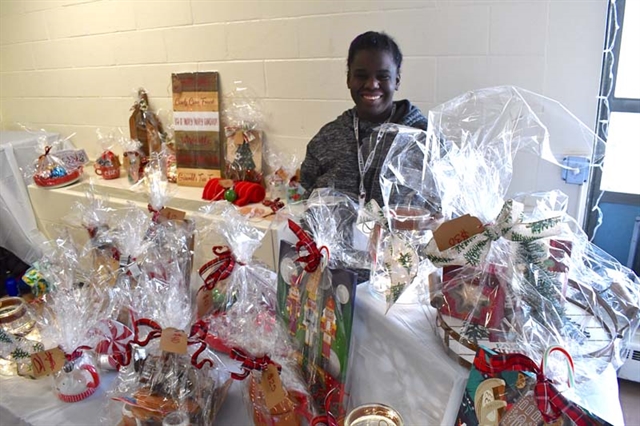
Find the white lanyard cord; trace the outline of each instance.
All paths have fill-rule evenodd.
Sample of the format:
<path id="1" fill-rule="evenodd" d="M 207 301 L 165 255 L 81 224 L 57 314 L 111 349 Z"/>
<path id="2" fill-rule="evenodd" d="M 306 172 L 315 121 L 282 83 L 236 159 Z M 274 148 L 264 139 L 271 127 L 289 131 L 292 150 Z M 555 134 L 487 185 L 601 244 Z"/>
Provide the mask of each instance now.
<path id="1" fill-rule="evenodd" d="M 354 107 L 353 114 L 353 121 L 354 133 L 356 141 L 356 145 L 358 156 L 358 164 L 360 177 L 359 188 L 359 200 L 360 208 L 363 209 L 366 197 L 366 191 L 364 181 L 365 169 L 368 169 L 371 165 L 374 155 L 370 154 L 365 165 L 360 145 L 359 132 L 359 119 L 356 111 Z M 375 146 L 373 152 L 377 149 L 380 142 L 384 135 L 384 132 L 378 132 Z M 394 103 L 390 114 L 383 124 L 389 123 L 395 113 L 396 109 L 396 105 Z"/>

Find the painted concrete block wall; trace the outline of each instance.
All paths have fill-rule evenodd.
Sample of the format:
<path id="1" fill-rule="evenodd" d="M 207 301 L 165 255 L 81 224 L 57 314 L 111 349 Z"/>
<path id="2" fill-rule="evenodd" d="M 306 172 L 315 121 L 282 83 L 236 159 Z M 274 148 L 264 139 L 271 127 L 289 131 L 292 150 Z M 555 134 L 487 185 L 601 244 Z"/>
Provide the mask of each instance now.
<path id="1" fill-rule="evenodd" d="M 165 121 L 170 118 L 170 74 L 174 72 L 219 70 L 222 94 L 231 90 L 236 79 L 252 89 L 263 103 L 267 119 L 267 142 L 271 147 L 303 157 L 307 142 L 321 126 L 352 105 L 346 86 L 346 55 L 349 43 L 358 34 L 367 30 L 384 30 L 396 38 L 406 57 L 398 99 L 408 97 L 424 111 L 468 90 L 503 84 L 517 85 L 560 101 L 591 128 L 595 120 L 606 16 L 607 0 L 497 0 L 493 1 L 433 0 L 398 1 L 356 0 L 290 0 L 216 1 L 184 0 L 160 1 L 88 0 L 0 0 L 0 109 L 2 129 L 16 129 L 21 124 L 74 136 L 73 141 L 94 156 L 99 153 L 95 133 L 96 128 L 126 127 L 135 89 L 142 86 L 149 92 L 151 104 Z M 572 213 L 578 216 L 584 188 L 565 186 L 557 172 L 528 159 L 519 161 L 513 186 L 514 190 L 561 188 L 575 200 Z"/>

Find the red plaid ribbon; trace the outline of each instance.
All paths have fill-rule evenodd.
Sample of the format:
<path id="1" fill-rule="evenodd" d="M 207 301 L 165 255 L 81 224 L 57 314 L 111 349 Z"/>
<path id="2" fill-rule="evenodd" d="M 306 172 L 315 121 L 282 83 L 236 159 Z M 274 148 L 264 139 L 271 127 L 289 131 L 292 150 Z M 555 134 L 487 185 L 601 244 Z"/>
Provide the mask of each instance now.
<path id="1" fill-rule="evenodd" d="M 306 263 L 304 270 L 310 273 L 315 271 L 321 262 L 323 249 L 328 252 L 326 245 L 318 248 L 315 242 L 300 226 L 290 219 L 288 221 L 289 227 L 299 240 L 296 244 L 296 248 L 299 256 L 296 262 Z M 302 255 L 301 252 L 304 248 L 306 255 Z"/>
<path id="2" fill-rule="evenodd" d="M 134 337 L 127 344 L 124 350 L 119 352 L 115 352 L 112 356 L 115 363 L 119 368 L 129 364 L 132 358 L 132 345 L 146 346 L 153 340 L 161 337 L 162 331 L 162 327 L 156 322 L 150 319 L 145 318 L 137 319 L 132 318 Z M 191 358 L 191 362 L 194 367 L 200 369 L 206 364 L 212 367 L 215 363 L 210 359 L 206 358 L 198 362 L 199 357 L 206 348 L 206 344 L 204 341 L 208 331 L 207 326 L 204 322 L 198 321 L 192 325 L 187 342 L 187 346 L 196 345 L 200 345 Z M 143 339 L 141 330 L 142 326 L 151 329 Z"/>
<path id="3" fill-rule="evenodd" d="M 211 249 L 217 257 L 206 263 L 199 269 L 199 275 L 203 278 L 204 284 L 201 289 L 211 290 L 215 287 L 216 283 L 229 277 L 237 263 L 242 264 L 235 259 L 229 247 L 225 246 L 215 246 Z M 206 277 L 205 275 L 209 269 L 214 269 Z"/>
<path id="4" fill-rule="evenodd" d="M 541 367 L 525 355 L 519 354 L 490 354 L 483 348 L 479 348 L 474 361 L 474 368 L 483 373 L 493 375 L 503 371 L 513 371 L 530 372 L 536 374 L 537 380 L 534 390 L 534 394 L 537 406 L 545 422 L 551 423 L 558 419 L 563 413 L 568 417 L 578 426 L 588 426 L 593 424 L 593 420 L 580 407 L 566 399 L 545 376 Z"/>
<path id="5" fill-rule="evenodd" d="M 242 361 L 241 367 L 243 371 L 242 373 L 231 373 L 231 377 L 236 380 L 243 380 L 250 374 L 251 370 L 264 371 L 270 363 L 276 366 L 279 372 L 281 371 L 282 367 L 278 364 L 271 360 L 269 356 L 265 355 L 258 357 L 253 357 L 240 348 L 233 348 L 230 354 L 230 358 L 234 360 Z"/>
<path id="6" fill-rule="evenodd" d="M 283 208 L 285 204 L 279 199 L 281 198 L 277 198 L 273 200 L 265 200 L 261 203 L 268 208 L 269 206 L 273 213 L 274 213 Z"/>

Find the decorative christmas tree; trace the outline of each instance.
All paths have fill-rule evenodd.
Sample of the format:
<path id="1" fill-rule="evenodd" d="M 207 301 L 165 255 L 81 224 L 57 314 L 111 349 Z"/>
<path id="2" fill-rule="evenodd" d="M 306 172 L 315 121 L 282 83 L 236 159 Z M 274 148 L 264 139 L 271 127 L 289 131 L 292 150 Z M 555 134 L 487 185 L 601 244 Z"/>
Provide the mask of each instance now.
<path id="1" fill-rule="evenodd" d="M 253 159 L 253 155 L 249 142 L 244 141 L 237 149 L 233 165 L 234 169 L 238 170 L 242 174 L 246 173 L 255 169 L 256 167 L 255 163 Z"/>
<path id="2" fill-rule="evenodd" d="M 541 324 L 549 324 L 556 329 L 562 329 L 567 320 L 562 293 L 562 284 L 558 279 L 557 273 L 548 270 L 543 263 L 547 256 L 547 251 L 543 242 L 537 240 L 533 241 L 521 241 L 518 245 L 518 263 L 524 266 L 523 277 L 536 292 L 526 291 L 522 296 L 524 301 L 531 309 L 531 314 L 534 319 Z"/>

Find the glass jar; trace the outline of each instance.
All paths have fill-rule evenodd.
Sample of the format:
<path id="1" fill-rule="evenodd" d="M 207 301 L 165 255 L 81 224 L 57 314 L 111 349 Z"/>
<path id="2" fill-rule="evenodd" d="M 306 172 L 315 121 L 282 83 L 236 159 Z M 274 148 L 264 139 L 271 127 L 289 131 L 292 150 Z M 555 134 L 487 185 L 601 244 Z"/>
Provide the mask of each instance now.
<path id="1" fill-rule="evenodd" d="M 35 321 L 24 300 L 19 297 L 6 297 L 0 299 L 0 374 L 10 376 L 20 375 L 26 377 L 33 378 L 30 359 L 30 354 L 44 350 L 38 330 L 35 326 Z"/>
<path id="2" fill-rule="evenodd" d="M 344 426 L 403 426 L 403 420 L 399 413 L 391 407 L 381 404 L 367 404 L 355 408 L 348 414 L 344 422 Z"/>
<path id="3" fill-rule="evenodd" d="M 0 299 L 0 327 L 7 332 L 16 336 L 27 336 L 34 328 L 35 324 L 35 320 L 28 309 L 24 299 L 17 297 L 6 297 Z"/>
<path id="4" fill-rule="evenodd" d="M 189 417 L 187 413 L 182 411 L 175 411 L 169 414 L 163 419 L 162 426 L 190 426 L 190 421 Z"/>
<path id="5" fill-rule="evenodd" d="M 94 360 L 88 353 L 84 352 L 81 356 L 72 361 L 67 361 L 61 370 L 53 374 L 54 392 L 58 398 L 64 402 L 78 402 L 92 395 L 96 390 L 100 383 L 100 378 Z"/>

